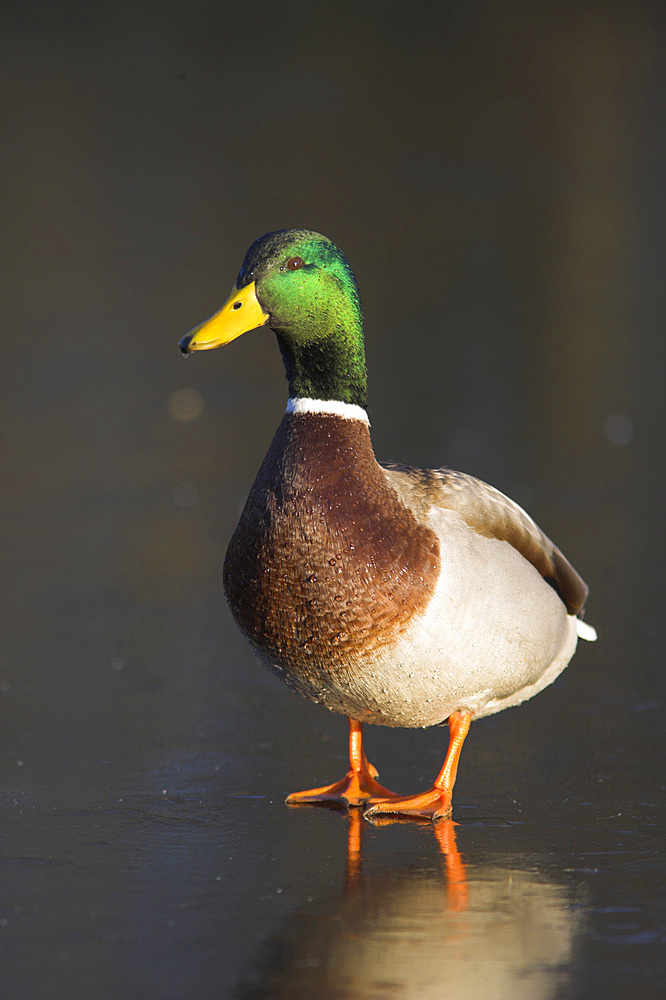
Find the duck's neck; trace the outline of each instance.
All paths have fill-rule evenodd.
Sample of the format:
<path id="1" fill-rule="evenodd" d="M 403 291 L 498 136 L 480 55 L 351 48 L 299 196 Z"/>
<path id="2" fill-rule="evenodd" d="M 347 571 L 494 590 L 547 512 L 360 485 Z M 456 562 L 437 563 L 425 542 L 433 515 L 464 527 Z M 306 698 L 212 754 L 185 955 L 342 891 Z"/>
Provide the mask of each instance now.
<path id="1" fill-rule="evenodd" d="M 314 336 L 301 339 L 293 335 L 285 336 L 278 329 L 276 333 L 289 385 L 289 397 L 342 402 L 365 408 L 367 404 L 367 380 L 365 355 L 360 308 L 352 308 L 353 303 L 342 301 L 339 308 L 346 306 L 345 312 L 337 312 L 325 317 L 328 322 L 322 323 L 323 329 Z"/>

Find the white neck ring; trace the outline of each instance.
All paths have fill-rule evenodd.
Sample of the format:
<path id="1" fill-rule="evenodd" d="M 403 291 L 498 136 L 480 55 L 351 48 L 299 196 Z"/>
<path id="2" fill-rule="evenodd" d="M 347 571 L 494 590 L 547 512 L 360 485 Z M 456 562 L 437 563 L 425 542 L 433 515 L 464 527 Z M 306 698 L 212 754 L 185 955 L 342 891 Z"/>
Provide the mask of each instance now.
<path id="1" fill-rule="evenodd" d="M 303 397 L 305 398 L 289 398 L 286 409 L 288 414 L 328 414 L 350 419 L 359 420 L 369 425 L 368 413 L 360 406 L 335 400 L 322 400 Z"/>

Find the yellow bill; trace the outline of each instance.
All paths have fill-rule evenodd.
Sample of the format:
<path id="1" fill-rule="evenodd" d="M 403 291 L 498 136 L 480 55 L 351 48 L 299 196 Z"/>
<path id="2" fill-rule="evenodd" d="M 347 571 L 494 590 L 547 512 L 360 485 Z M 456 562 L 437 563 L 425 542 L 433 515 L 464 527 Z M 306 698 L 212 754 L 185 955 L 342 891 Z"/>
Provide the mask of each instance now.
<path id="1" fill-rule="evenodd" d="M 218 312 L 188 333 L 180 340 L 179 345 L 184 355 L 196 351 L 212 349 L 229 343 L 243 334 L 266 324 L 270 315 L 264 311 L 256 296 L 255 281 L 238 290 L 235 285 L 228 299 Z"/>

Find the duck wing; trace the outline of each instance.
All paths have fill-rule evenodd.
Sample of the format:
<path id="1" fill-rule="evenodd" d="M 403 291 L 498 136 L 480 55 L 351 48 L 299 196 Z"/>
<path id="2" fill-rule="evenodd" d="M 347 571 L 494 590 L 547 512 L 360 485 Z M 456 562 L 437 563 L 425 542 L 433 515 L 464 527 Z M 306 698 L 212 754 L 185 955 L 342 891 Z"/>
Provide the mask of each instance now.
<path id="1" fill-rule="evenodd" d="M 381 462 L 381 466 L 388 480 L 405 504 L 423 519 L 433 506 L 455 511 L 472 530 L 483 536 L 508 542 L 539 571 L 543 578 L 555 589 L 570 613 L 581 618 L 589 588 L 562 553 L 522 508 L 498 490 L 470 475 L 446 469 L 428 470 L 415 469 L 393 462 Z"/>

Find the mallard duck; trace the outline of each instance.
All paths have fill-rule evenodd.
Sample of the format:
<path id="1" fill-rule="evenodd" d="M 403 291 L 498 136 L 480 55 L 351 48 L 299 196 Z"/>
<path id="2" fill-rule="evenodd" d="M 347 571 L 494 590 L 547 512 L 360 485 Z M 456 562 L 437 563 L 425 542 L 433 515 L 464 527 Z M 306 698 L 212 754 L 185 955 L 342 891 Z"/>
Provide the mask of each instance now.
<path id="1" fill-rule="evenodd" d="M 263 662 L 293 690 L 349 718 L 349 772 L 336 783 L 288 795 L 288 804 L 327 803 L 365 807 L 368 819 L 388 814 L 434 820 L 449 816 L 459 756 L 471 721 L 521 703 L 554 681 L 572 658 L 579 637 L 592 641 L 597 635 L 582 619 L 588 588 L 569 562 L 521 508 L 498 491 L 471 476 L 446 469 L 422 470 L 375 460 L 366 406 L 366 369 L 361 306 L 356 278 L 343 253 L 329 239 L 313 231 L 289 229 L 262 235 L 248 250 L 229 298 L 218 312 L 188 333 L 178 345 L 185 354 L 219 347 L 258 327 L 269 326 L 277 336 L 289 386 L 288 404 L 247 500 L 224 561 L 223 583 L 232 615 Z M 449 743 L 445 761 L 431 788 L 417 795 L 400 796 L 379 784 L 363 748 L 362 723 L 399 727 L 429 727 L 449 722 Z"/>

